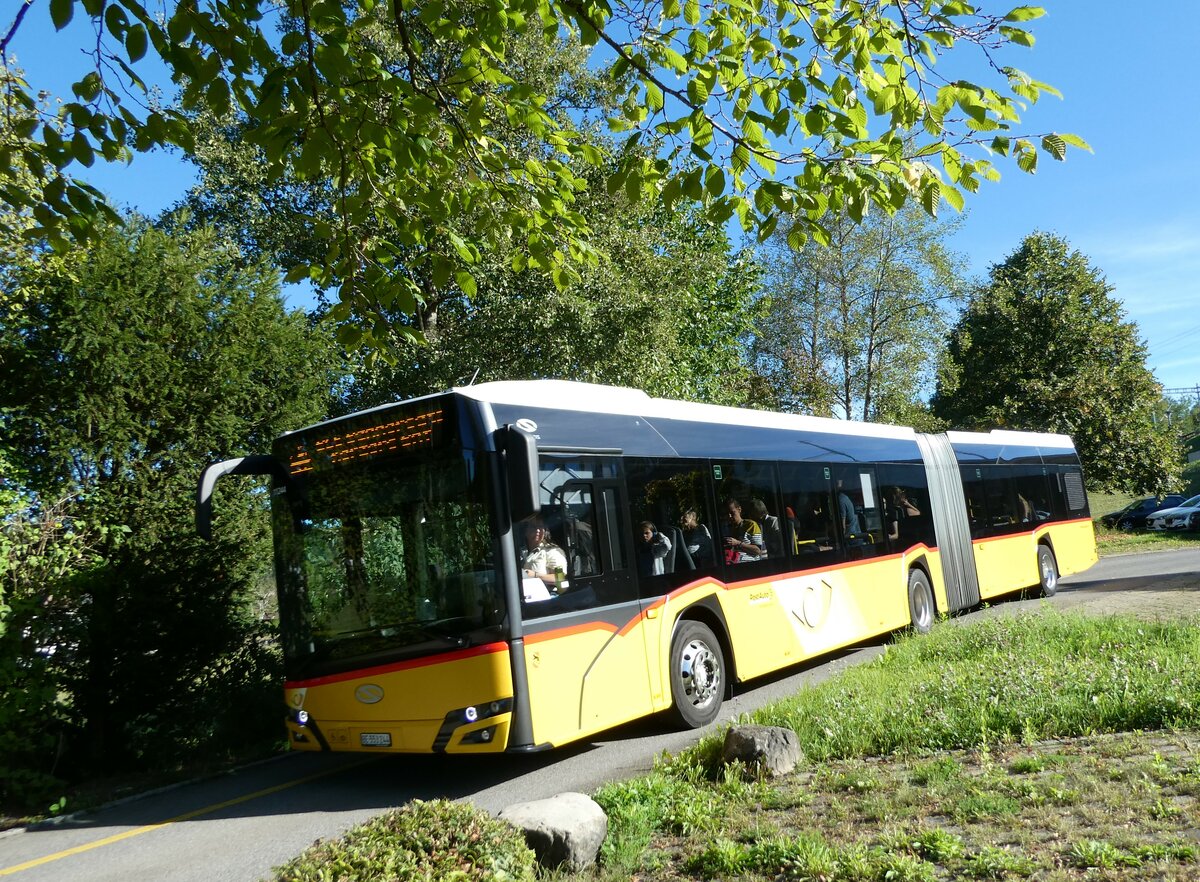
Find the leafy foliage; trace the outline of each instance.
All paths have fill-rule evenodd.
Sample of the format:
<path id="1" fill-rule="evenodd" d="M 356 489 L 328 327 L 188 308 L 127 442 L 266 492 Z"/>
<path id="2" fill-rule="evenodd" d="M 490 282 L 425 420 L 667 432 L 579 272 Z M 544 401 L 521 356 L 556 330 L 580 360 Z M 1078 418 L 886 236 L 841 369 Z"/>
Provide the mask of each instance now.
<path id="1" fill-rule="evenodd" d="M 382 879 L 452 879 L 461 882 L 532 882 L 534 875 L 534 856 L 519 830 L 473 806 L 442 800 L 428 802 L 416 800 L 400 809 L 383 814 L 355 828 L 339 839 L 319 843 L 276 871 L 276 882 L 307 882 L 334 878 L 346 882 Z"/>
<path id="2" fill-rule="evenodd" d="M 109 228 L 89 251 L 78 250 L 61 259 L 33 261 L 14 275 L 0 326 L 0 422 L 3 452 L 14 467 L 20 519 L 54 529 L 53 548 L 74 533 L 87 537 L 88 563 L 22 581 L 20 638 L 6 642 L 3 663 L 21 670 L 45 669 L 55 718 L 44 734 L 61 740 L 60 776 L 164 763 L 207 741 L 208 750 L 243 749 L 277 731 L 262 689 L 279 675 L 270 627 L 253 610 L 260 575 L 253 561 L 269 559 L 262 494 L 230 491 L 220 510 L 235 513 L 218 526 L 222 541 L 208 546 L 193 535 L 191 508 L 196 477 L 206 462 L 265 444 L 281 430 L 320 417 L 337 361 L 331 342 L 309 328 L 303 315 L 284 313 L 276 273 L 260 263 L 249 266 L 201 231 L 174 240 L 134 218 L 123 228 Z M 39 749 L 39 770 L 55 768 L 55 752 Z"/>
<path id="3" fill-rule="evenodd" d="M 962 296 L 961 261 L 944 243 L 954 226 L 936 222 L 911 206 L 892 215 L 871 216 L 860 226 L 843 217 L 829 222 L 830 243 L 826 248 L 810 241 L 797 250 L 790 245 L 788 231 L 777 232 L 764 252 L 769 305 L 753 339 L 754 362 L 779 408 L 821 415 L 929 426 L 930 421 L 919 395 L 933 385 L 936 354 L 942 345 L 949 309 Z"/>
<path id="4" fill-rule="evenodd" d="M 80 638 L 69 615 L 64 615 L 65 593 L 46 588 L 78 577 L 97 562 L 96 546 L 107 537 L 105 527 L 95 527 L 68 516 L 69 498 L 36 505 L 20 490 L 16 471 L 0 449 L 0 695 L 0 730 L 7 746 L 0 759 L 0 803 L 13 801 L 42 806 L 56 794 L 55 761 L 62 748 L 63 731 L 72 723 L 71 707 L 60 699 L 64 683 L 54 655 Z"/>
<path id="5" fill-rule="evenodd" d="M 1111 287 L 1081 252 L 1071 250 L 1065 239 L 1042 232 L 1029 235 L 1015 252 L 991 271 L 990 281 L 974 298 L 952 331 L 945 366 L 931 405 L 935 414 L 962 429 L 1003 427 L 1066 433 L 1073 437 L 1089 481 L 1097 487 L 1156 493 L 1169 492 L 1175 485 L 1181 459 L 1176 435 L 1164 424 L 1155 424 L 1162 391 L 1146 364 L 1147 350 L 1134 325 L 1125 321 L 1120 303 L 1110 297 Z"/>
<path id="6" fill-rule="evenodd" d="M 624 195 L 590 191 L 581 207 L 593 222 L 594 239 L 602 244 L 607 257 L 561 291 L 546 274 L 514 272 L 506 262 L 489 261 L 477 271 L 479 286 L 471 298 L 450 290 L 422 313 L 425 345 L 413 345 L 398 337 L 393 343 L 394 364 L 377 361 L 355 372 L 355 381 L 342 405 L 351 410 L 476 380 L 555 378 L 633 386 L 657 395 L 742 405 L 749 394 L 749 374 L 742 361 L 744 341 L 757 314 L 755 299 L 759 276 L 750 254 L 732 249 L 725 233 L 683 204 L 669 211 L 659 203 L 629 204 Z"/>
<path id="7" fill-rule="evenodd" d="M 246 118 L 245 143 L 262 154 L 267 180 L 329 181 L 337 221 L 312 221 L 325 251 L 302 258 L 291 277 L 339 287 L 336 315 L 349 341 L 383 336 L 392 313 L 414 313 L 424 299 L 420 276 L 468 287 L 485 251 L 520 247 L 527 263 L 566 288 L 597 255 L 575 201 L 583 182 L 576 164 L 600 166 L 609 160 L 571 116 L 556 113 L 545 88 L 511 77 L 507 62 L 515 42 L 533 37 L 549 47 L 565 33 L 590 49 L 597 65 L 606 63 L 616 92 L 609 127 L 622 135 L 606 185 L 634 200 L 660 193 L 669 206 L 682 197 L 702 202 L 718 226 L 733 217 L 765 239 L 788 217 L 794 244 L 829 238 L 822 222 L 831 207 L 861 221 L 872 205 L 891 212 L 912 199 L 931 213 L 998 175 L 990 156 L 1011 157 L 1022 171 L 1034 172 L 1040 153 L 1059 159 L 1085 143 L 1069 133 L 1022 137 L 1015 129 L 1024 106 L 1055 90 L 1001 61 L 1002 49 L 1034 43 L 1025 23 L 1043 14 L 1034 6 L 988 15 L 959 0 L 819 0 L 802 4 L 771 0 L 669 1 L 648 16 L 639 4 L 565 0 L 366 0 L 181 2 L 160 19 L 137 0 L 54 0 L 49 12 L 60 30 L 81 10 L 96 30 L 95 62 L 55 117 L 37 112 L 31 88 L 21 80 L 8 81 L 9 102 L 34 115 L 0 168 L 24 168 L 42 184 L 31 190 L 6 185 L 5 196 L 38 220 L 32 234 L 62 245 L 67 234 L 87 235 L 87 219 L 105 211 L 96 194 L 70 176 L 69 168 L 170 144 L 192 153 L 197 138 L 186 114 L 204 105 L 220 117 L 234 108 Z M 179 91 L 179 107 L 139 103 L 141 59 L 152 53 L 163 60 Z M 984 83 L 938 77 L 935 66 L 945 53 L 982 52 Z M 664 147 L 648 155 L 630 148 L 656 137 Z M 520 133 L 520 138 L 496 137 L 498 128 Z"/>

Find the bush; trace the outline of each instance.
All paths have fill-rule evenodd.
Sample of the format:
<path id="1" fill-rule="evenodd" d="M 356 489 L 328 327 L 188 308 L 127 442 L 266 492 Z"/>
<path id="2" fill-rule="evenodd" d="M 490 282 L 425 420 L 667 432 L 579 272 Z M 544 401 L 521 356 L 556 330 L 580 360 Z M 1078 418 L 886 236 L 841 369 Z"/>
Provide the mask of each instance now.
<path id="1" fill-rule="evenodd" d="M 470 805 L 441 800 L 426 802 L 418 800 L 355 828 L 339 839 L 317 844 L 276 871 L 275 882 L 353 882 L 386 879 L 426 880 L 453 880 L 457 882 L 489 882 L 493 880 L 534 880 L 534 856 L 519 830 Z"/>

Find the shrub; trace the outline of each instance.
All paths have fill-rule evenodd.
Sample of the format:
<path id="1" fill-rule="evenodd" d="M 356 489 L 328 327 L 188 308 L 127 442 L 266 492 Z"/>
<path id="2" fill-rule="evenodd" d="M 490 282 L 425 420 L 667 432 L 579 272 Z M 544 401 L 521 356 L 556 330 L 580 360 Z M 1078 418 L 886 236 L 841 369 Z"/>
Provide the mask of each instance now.
<path id="1" fill-rule="evenodd" d="M 275 882 L 364 882 L 381 879 L 450 880 L 457 882 L 488 882 L 504 880 L 534 880 L 534 856 L 519 830 L 470 805 L 441 800 L 426 802 L 418 800 L 354 828 L 341 838 L 317 844 L 276 871 Z"/>

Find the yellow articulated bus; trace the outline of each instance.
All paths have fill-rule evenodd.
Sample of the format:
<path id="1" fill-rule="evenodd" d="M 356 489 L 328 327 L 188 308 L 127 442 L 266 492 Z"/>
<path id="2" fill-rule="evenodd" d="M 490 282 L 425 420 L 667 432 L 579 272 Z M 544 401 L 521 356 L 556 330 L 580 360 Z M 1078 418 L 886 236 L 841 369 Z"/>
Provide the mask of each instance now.
<path id="1" fill-rule="evenodd" d="M 1097 559 L 1079 459 L 1066 436 L 1015 432 L 919 434 L 911 429 L 654 399 L 639 391 L 559 381 L 487 383 L 385 406 L 289 433 L 276 441 L 272 453 L 220 462 L 207 468 L 198 486 L 197 528 L 210 536 L 212 487 L 223 474 L 270 474 L 281 632 L 286 660 L 287 728 L 294 749 L 402 752 L 528 752 L 559 746 L 648 714 L 670 711 L 689 727 L 711 723 L 734 684 L 900 628 L 928 631 L 937 615 L 968 608 L 987 598 L 1030 587 L 1053 595 L 1060 575 L 1082 571 Z"/>

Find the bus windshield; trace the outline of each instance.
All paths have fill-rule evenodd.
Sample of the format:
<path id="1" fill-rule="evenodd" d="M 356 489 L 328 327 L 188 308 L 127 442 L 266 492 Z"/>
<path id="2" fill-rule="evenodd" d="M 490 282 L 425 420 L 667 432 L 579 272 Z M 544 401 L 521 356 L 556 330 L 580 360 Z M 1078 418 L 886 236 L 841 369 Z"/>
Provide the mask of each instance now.
<path id="1" fill-rule="evenodd" d="M 282 492 L 277 489 L 273 504 L 278 559 L 280 612 L 289 677 L 307 677 L 461 648 L 497 639 L 503 614 L 502 592 L 496 579 L 494 537 L 480 461 L 467 451 L 442 449 L 366 461 L 327 470 L 294 475 Z"/>

